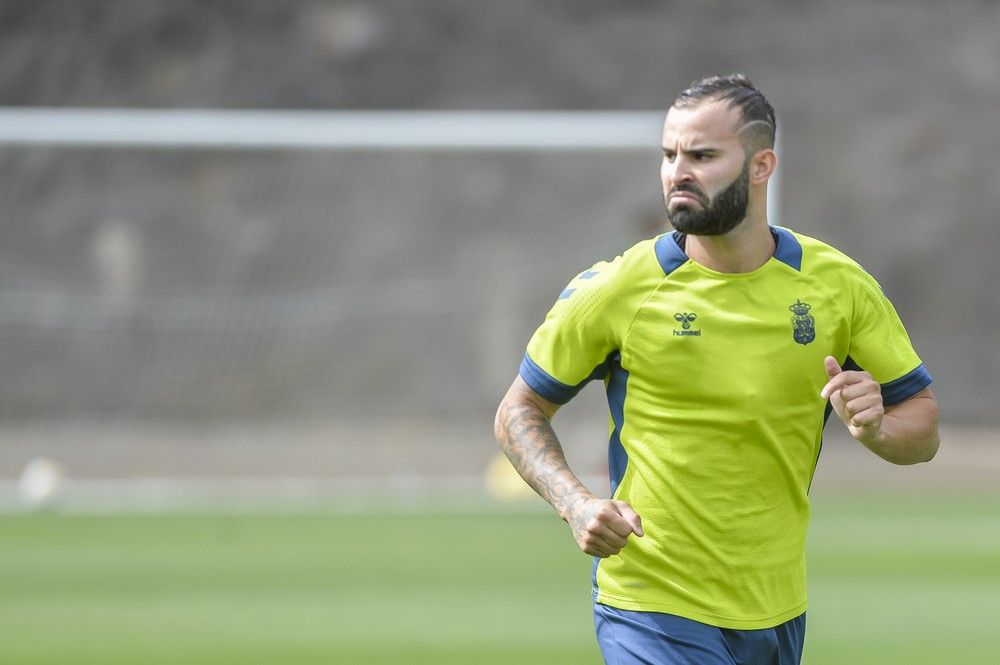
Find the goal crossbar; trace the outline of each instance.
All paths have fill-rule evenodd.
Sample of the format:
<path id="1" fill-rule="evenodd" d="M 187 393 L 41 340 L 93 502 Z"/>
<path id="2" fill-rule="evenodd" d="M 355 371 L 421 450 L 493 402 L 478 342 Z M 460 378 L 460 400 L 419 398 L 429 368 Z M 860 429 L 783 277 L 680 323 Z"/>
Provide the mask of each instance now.
<path id="1" fill-rule="evenodd" d="M 353 150 L 571 150 L 658 149 L 663 112 L 623 111 L 520 111 L 502 112 L 450 111 L 389 111 L 216 110 L 92 108 L 0 107 L 0 145 L 183 149 L 199 148 L 231 150 Z"/>

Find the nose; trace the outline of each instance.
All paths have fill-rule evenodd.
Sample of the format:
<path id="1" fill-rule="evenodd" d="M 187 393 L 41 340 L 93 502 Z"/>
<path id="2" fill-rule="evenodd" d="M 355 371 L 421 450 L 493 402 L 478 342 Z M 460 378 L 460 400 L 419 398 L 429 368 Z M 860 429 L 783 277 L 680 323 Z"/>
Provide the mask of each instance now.
<path id="1" fill-rule="evenodd" d="M 661 167 L 661 178 L 666 192 L 672 191 L 679 183 L 686 182 L 693 182 L 694 178 L 689 169 L 687 161 L 678 155 L 672 162 L 664 158 Z"/>

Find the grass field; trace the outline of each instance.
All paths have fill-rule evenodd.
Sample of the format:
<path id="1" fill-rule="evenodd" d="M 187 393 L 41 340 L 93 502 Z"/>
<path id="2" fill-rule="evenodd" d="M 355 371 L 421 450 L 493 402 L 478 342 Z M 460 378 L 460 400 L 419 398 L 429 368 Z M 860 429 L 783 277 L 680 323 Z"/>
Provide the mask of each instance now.
<path id="1" fill-rule="evenodd" d="M 319 511 L 307 514 L 9 515 L 0 518 L 0 663 L 169 663 L 518 664 L 600 664 L 592 633 L 589 588 L 590 560 L 577 552 L 561 522 L 544 511 L 459 510 L 452 505 L 418 511 L 375 510 L 353 515 Z M 925 498 L 823 497 L 816 500 L 810 545 L 811 595 L 806 661 L 809 665 L 992 664 L 1000 661 L 990 646 L 1000 622 L 1000 496 L 929 496 Z"/>

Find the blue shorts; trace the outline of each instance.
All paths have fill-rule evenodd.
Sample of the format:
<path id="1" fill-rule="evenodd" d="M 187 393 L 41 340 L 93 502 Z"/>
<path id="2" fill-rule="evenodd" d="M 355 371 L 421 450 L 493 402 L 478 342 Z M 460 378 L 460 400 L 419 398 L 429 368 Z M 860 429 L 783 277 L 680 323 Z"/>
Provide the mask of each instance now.
<path id="1" fill-rule="evenodd" d="M 595 624 L 599 645 L 607 665 L 799 665 L 803 651 L 805 627 L 805 613 L 774 628 L 755 630 L 738 630 L 719 628 L 674 615 L 652 612 L 625 611 L 595 602 Z"/>

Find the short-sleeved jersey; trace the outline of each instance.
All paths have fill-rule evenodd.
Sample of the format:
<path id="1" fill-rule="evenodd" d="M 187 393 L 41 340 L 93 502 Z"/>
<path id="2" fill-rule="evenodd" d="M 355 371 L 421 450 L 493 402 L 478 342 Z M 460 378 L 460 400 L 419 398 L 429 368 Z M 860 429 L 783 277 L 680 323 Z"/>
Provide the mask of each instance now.
<path id="1" fill-rule="evenodd" d="M 616 259 L 594 265 L 571 280 L 530 341 L 519 374 L 534 391 L 554 403 L 565 404 L 591 379 L 604 378 L 610 411 L 609 465 L 613 497 L 629 502 L 641 516 L 645 537 L 631 539 L 619 555 L 594 561 L 596 601 L 622 609 L 670 613 L 729 629 L 771 628 L 806 610 L 805 545 L 809 514 L 808 494 L 830 408 L 819 392 L 828 380 L 823 359 L 831 354 L 845 367 L 868 370 L 881 385 L 884 403 L 891 406 L 914 395 L 932 382 L 893 308 L 874 279 L 850 258 L 821 241 L 778 227 L 770 227 L 776 242 L 774 256 L 750 273 L 718 273 L 689 259 L 683 251 L 683 235 L 673 232 L 639 243 Z"/>

